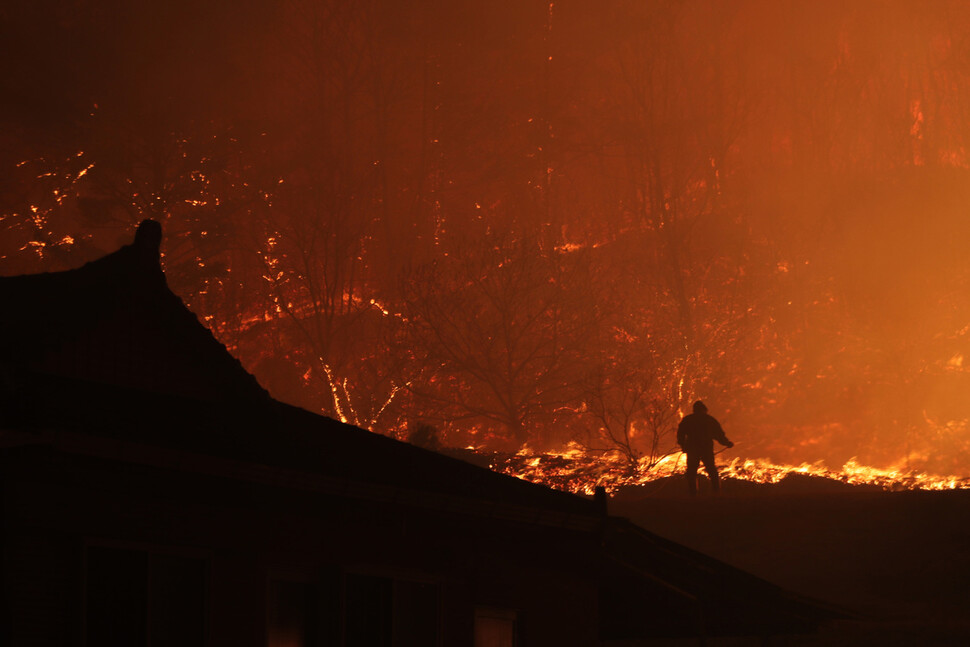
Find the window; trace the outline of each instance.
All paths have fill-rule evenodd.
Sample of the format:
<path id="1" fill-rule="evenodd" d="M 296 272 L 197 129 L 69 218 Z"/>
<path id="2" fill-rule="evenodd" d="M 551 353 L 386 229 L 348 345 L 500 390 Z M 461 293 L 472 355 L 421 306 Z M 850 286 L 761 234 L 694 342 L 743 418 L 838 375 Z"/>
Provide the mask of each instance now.
<path id="1" fill-rule="evenodd" d="M 510 610 L 480 607 L 475 610 L 474 637 L 474 647 L 515 647 L 517 613 Z"/>
<path id="2" fill-rule="evenodd" d="M 393 580 L 381 577 L 349 574 L 346 579 L 345 588 L 345 634 L 347 647 L 392 647 L 391 636 L 393 617 L 392 597 L 393 593 Z"/>
<path id="3" fill-rule="evenodd" d="M 438 644 L 439 612 L 439 590 L 437 585 L 425 582 L 398 580 L 395 582 L 394 601 L 394 621 L 393 625 L 394 647 L 434 647 Z"/>
<path id="4" fill-rule="evenodd" d="M 91 647 L 202 647 L 205 643 L 205 594 L 206 564 L 203 559 L 124 548 L 88 546 L 86 552 L 85 581 L 85 644 Z"/>
<path id="5" fill-rule="evenodd" d="M 267 621 L 268 647 L 309 647 L 313 642 L 316 625 L 314 602 L 316 596 L 313 586 L 307 582 L 270 579 L 268 590 L 268 616 Z"/>
<path id="6" fill-rule="evenodd" d="M 344 599 L 345 643 L 347 647 L 436 647 L 439 641 L 439 589 L 438 584 L 369 575 L 349 574 L 345 578 Z"/>
<path id="7" fill-rule="evenodd" d="M 109 647 L 147 644 L 147 594 L 148 566 L 147 553 L 142 552 L 95 547 L 89 547 L 87 553 L 86 578 L 86 644 L 92 647 Z"/>

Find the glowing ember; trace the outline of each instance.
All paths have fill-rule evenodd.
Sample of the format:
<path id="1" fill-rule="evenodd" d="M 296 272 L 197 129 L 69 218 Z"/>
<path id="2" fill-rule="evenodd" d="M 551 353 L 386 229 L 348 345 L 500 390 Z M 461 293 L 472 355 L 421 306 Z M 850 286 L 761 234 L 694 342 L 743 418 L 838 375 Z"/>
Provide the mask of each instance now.
<path id="1" fill-rule="evenodd" d="M 571 443 L 561 451 L 537 454 L 526 448 L 508 458 L 492 461 L 492 469 L 524 480 L 575 493 L 591 495 L 597 486 L 602 486 L 610 493 L 622 487 L 642 485 L 660 479 L 682 475 L 685 467 L 684 454 L 677 452 L 663 457 L 650 469 L 643 459 L 637 474 L 632 471 L 628 460 L 618 452 L 588 453 L 579 444 Z M 794 474 L 825 479 L 851 485 L 863 485 L 877 487 L 887 491 L 970 489 L 970 477 L 937 476 L 900 467 L 878 468 L 862 465 L 851 458 L 839 469 L 828 468 L 821 462 L 812 464 L 788 465 L 777 464 L 765 459 L 732 458 L 728 463 L 719 465 L 721 477 L 762 484 L 775 484 Z"/>

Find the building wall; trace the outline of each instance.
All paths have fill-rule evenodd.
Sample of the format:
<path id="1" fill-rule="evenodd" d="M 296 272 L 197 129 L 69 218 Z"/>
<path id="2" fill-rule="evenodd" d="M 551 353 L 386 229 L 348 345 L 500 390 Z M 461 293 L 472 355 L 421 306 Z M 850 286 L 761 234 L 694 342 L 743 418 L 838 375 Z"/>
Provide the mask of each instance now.
<path id="1" fill-rule="evenodd" d="M 588 533 L 395 505 L 271 487 L 73 455 L 42 448 L 3 451 L 3 567 L 4 645 L 84 645 L 86 635 L 97 635 L 97 608 L 145 599 L 148 609 L 143 622 L 156 647 L 166 639 L 155 616 L 169 618 L 168 625 L 193 630 L 196 620 L 186 603 L 201 585 L 205 606 L 202 646 L 231 645 L 353 644 L 354 634 L 361 640 L 386 640 L 389 647 L 423 643 L 433 622 L 440 646 L 473 645 L 476 609 L 512 614 L 519 645 L 590 645 L 596 642 L 597 593 L 593 572 L 595 541 Z M 388 623 L 387 631 L 367 634 L 362 625 Z M 110 591 L 127 587 L 135 592 L 113 601 Z"/>

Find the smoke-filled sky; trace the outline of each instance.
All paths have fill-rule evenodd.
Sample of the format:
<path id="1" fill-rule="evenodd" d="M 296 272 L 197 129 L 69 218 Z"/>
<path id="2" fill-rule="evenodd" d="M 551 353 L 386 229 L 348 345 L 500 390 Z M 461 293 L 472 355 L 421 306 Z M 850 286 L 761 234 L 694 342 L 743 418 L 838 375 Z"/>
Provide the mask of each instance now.
<path id="1" fill-rule="evenodd" d="M 142 3 L 48 0 L 4 8 L 0 206 L 0 270 L 5 274 L 72 267 L 114 248 L 146 216 L 163 221 L 169 283 L 275 396 L 398 438 L 432 424 L 445 445 L 550 447 L 570 440 L 640 456 L 669 450 L 677 417 L 702 397 L 737 442 L 735 454 L 779 460 L 901 462 L 962 475 L 970 458 L 968 239 L 970 107 L 970 6 L 963 2 L 533 2 L 249 1 Z"/>

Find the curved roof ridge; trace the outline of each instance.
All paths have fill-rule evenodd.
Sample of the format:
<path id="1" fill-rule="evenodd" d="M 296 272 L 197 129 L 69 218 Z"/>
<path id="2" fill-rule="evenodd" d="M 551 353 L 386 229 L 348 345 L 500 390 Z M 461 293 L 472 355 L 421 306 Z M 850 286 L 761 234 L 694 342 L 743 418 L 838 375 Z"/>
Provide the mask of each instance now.
<path id="1" fill-rule="evenodd" d="M 0 278 L 0 298 L 7 308 L 0 326 L 0 359 L 27 370 L 101 382 L 107 382 L 212 401 L 263 399 L 270 397 L 257 381 L 169 287 L 160 262 L 161 223 L 147 219 L 139 225 L 132 243 L 78 268 L 55 272 Z"/>

